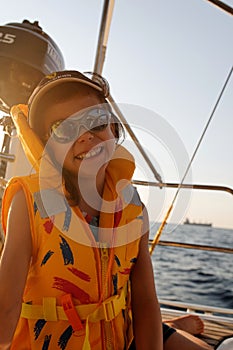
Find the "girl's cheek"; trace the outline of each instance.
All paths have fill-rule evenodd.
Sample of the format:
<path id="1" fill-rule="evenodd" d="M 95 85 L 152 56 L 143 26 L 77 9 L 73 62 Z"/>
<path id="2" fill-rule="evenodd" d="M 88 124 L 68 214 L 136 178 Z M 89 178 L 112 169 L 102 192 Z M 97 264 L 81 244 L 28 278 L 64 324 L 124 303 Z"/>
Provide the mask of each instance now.
<path id="1" fill-rule="evenodd" d="M 72 143 L 67 144 L 63 144 L 53 143 L 50 154 L 52 154 L 53 159 L 50 160 L 58 162 L 61 165 L 63 165 L 64 162 L 67 157 L 69 157 L 71 150 Z"/>

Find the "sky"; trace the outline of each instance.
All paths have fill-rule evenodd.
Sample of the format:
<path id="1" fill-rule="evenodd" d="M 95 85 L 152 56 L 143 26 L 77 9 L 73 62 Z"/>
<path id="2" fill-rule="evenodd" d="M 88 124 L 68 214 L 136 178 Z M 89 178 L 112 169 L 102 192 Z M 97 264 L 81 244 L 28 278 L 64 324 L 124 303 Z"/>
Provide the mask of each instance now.
<path id="1" fill-rule="evenodd" d="M 106 56 L 102 74 L 110 82 L 111 94 L 130 123 L 164 182 L 180 182 L 196 147 L 233 63 L 233 47 L 232 43 L 233 29 L 232 16 L 214 6 L 206 0 L 128 0 L 122 1 L 116 0 L 107 45 Z M 51 36 L 63 53 L 66 69 L 75 69 L 81 71 L 93 71 L 102 12 L 104 2 L 99 0 L 60 0 L 22 1 L 8 0 L 1 9 L 0 26 L 12 22 L 22 22 L 25 18 L 32 22 L 37 20 L 45 32 Z M 189 183 L 233 187 L 232 135 L 233 129 L 233 76 L 229 82 L 193 161 L 184 183 Z M 180 190 L 173 210 L 168 222 L 181 224 L 187 216 L 192 221 L 205 223 L 210 222 L 216 227 L 233 228 L 233 196 L 226 192 L 187 190 Z M 162 221 L 174 197 L 176 190 L 155 188 L 151 190 L 140 187 L 139 191 L 149 211 L 150 219 L 154 221 Z M 128 137 L 125 144 L 135 153 L 138 168 L 134 179 L 157 181 L 133 146 L 131 141 Z M 233 0 L 224 1 L 233 7 Z"/>

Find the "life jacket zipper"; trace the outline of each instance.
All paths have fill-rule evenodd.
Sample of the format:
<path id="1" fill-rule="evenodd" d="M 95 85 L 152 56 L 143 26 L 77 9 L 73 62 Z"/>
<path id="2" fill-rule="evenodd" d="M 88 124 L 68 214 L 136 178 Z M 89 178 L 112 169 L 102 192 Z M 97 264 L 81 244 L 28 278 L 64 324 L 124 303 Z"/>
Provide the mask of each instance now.
<path id="1" fill-rule="evenodd" d="M 109 283 L 107 274 L 108 270 L 109 255 L 109 251 L 107 243 L 102 243 L 100 244 L 101 262 L 102 284 L 103 292 L 102 290 L 103 296 L 103 300 L 105 300 L 109 295 L 108 296 L 109 290 Z M 104 325 L 104 342 L 107 350 L 112 350 L 112 338 L 111 336 L 112 332 L 111 323 L 106 321 L 103 321 Z"/>

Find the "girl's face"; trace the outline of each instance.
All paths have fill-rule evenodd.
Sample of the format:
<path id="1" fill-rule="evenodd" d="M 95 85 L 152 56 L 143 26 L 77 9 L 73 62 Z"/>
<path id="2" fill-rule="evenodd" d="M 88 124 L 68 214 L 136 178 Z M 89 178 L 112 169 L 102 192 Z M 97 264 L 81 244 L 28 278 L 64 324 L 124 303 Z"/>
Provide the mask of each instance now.
<path id="1" fill-rule="evenodd" d="M 97 177 L 97 173 L 99 175 L 104 173 L 109 160 L 111 157 L 115 149 L 115 137 L 113 133 L 113 126 L 109 123 L 106 128 L 100 131 L 91 132 L 82 127 L 81 128 L 81 135 L 75 140 L 71 141 L 68 143 L 60 143 L 50 136 L 49 143 L 49 147 L 56 161 L 76 179 L 78 174 L 81 177 Z M 49 135 L 52 125 L 56 122 L 63 120 L 84 109 L 103 104 L 97 94 L 89 88 L 84 87 L 75 95 L 66 100 L 59 102 L 48 107 L 45 111 L 43 118 L 45 120 L 44 129 L 44 135 Z"/>

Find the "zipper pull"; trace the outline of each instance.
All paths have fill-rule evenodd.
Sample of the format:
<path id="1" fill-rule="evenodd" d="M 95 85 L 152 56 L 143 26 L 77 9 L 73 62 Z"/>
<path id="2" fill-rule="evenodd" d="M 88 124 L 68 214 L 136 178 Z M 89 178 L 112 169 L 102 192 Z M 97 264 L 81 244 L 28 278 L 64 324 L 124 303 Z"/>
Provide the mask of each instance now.
<path id="1" fill-rule="evenodd" d="M 107 243 L 103 242 L 104 243 L 100 243 L 101 253 L 101 260 L 106 262 L 107 261 L 109 256 L 108 251 L 108 247 Z"/>

